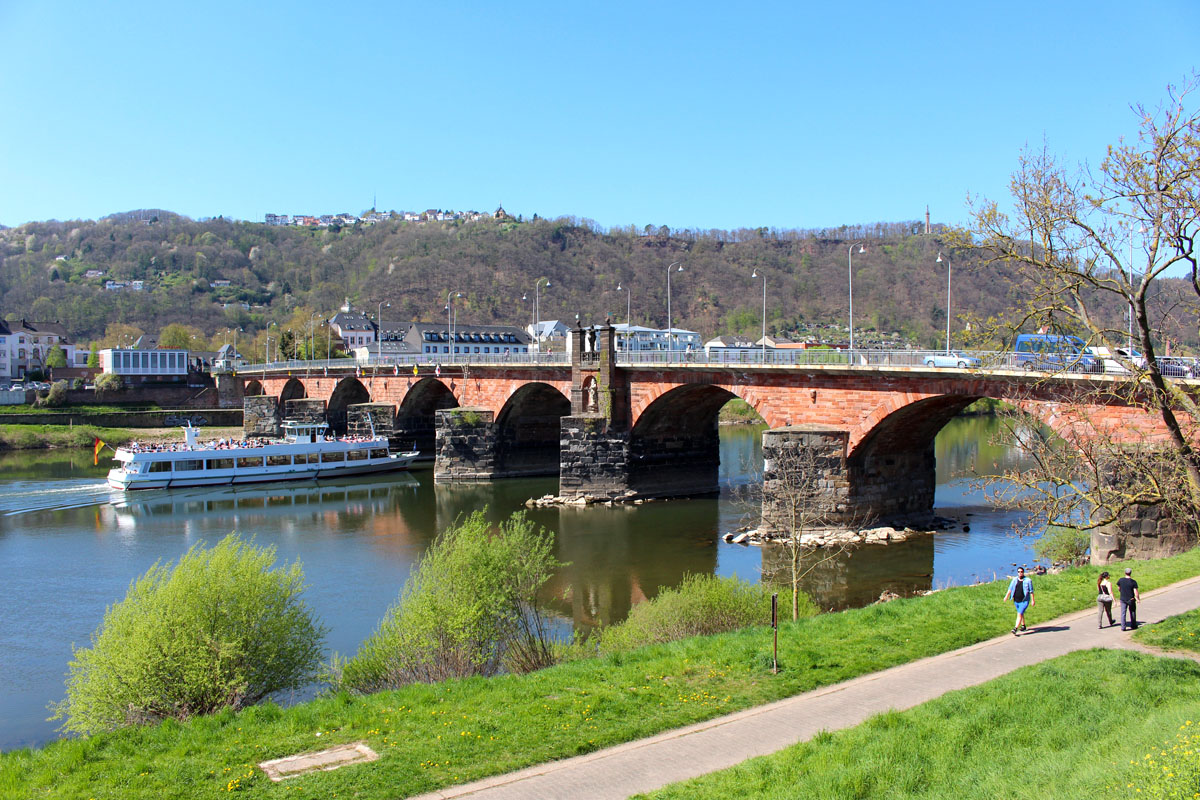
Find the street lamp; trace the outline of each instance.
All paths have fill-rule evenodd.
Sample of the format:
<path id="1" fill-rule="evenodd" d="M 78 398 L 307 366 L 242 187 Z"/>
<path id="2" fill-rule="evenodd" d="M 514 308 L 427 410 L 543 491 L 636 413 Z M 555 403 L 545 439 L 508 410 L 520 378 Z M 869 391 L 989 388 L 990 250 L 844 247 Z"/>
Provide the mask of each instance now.
<path id="1" fill-rule="evenodd" d="M 451 360 L 450 355 L 452 355 L 451 347 L 453 346 L 453 331 L 451 325 L 451 308 L 454 299 L 461 297 L 462 293 L 452 289 L 448 294 L 446 303 L 447 319 L 447 338 L 448 342 L 447 349 L 447 362 Z"/>
<path id="2" fill-rule="evenodd" d="M 860 242 L 856 242 L 848 247 L 849 304 L 849 338 L 850 360 L 853 365 L 854 359 L 854 332 L 853 309 L 853 281 L 852 258 L 855 246 L 859 247 L 858 252 L 861 254 L 865 252 L 865 248 Z"/>
<path id="3" fill-rule="evenodd" d="M 1130 254 L 1128 270 L 1128 283 L 1129 297 L 1127 337 L 1127 351 L 1132 354 L 1132 341 L 1134 306 L 1133 305 L 1133 289 L 1132 282 L 1134 251 L 1134 244 L 1132 222 L 1130 225 Z M 1147 231 L 1146 225 L 1140 225 L 1138 232 L 1144 235 Z"/>
<path id="4" fill-rule="evenodd" d="M 379 329 L 377 337 L 377 361 L 382 363 L 382 338 L 383 334 L 382 317 L 382 308 L 386 307 L 390 309 L 390 302 L 385 303 L 381 301 L 378 305 L 377 312 L 376 322 Z"/>
<path id="5" fill-rule="evenodd" d="M 277 322 L 273 321 L 268 324 L 266 340 L 267 347 L 266 348 L 266 361 L 271 364 L 270 349 L 270 343 L 271 339 L 270 332 L 271 327 L 277 327 Z M 276 337 L 276 353 L 278 358 L 278 343 L 279 336 Z"/>
<path id="6" fill-rule="evenodd" d="M 666 274 L 667 282 L 667 295 L 668 327 L 667 331 L 668 337 L 668 353 L 674 350 L 674 339 L 672 319 L 670 281 L 672 268 L 678 266 L 677 272 L 683 272 L 683 267 L 681 262 L 674 262 L 668 266 Z"/>
<path id="7" fill-rule="evenodd" d="M 314 311 L 310 316 L 310 340 L 309 361 L 314 360 L 315 356 L 315 319 L 320 313 Z"/>
<path id="8" fill-rule="evenodd" d="M 766 364 L 766 337 L 765 333 L 766 313 L 766 300 L 767 282 L 765 273 L 760 276 L 755 268 L 751 275 L 752 279 L 757 278 L 761 278 L 763 282 L 762 326 L 762 338 L 761 342 L 762 346 L 763 363 Z"/>
<path id="9" fill-rule="evenodd" d="M 234 344 L 233 359 L 236 366 L 239 356 L 237 345 L 237 334 L 243 330 L 240 326 L 233 331 L 234 337 Z"/>
<path id="10" fill-rule="evenodd" d="M 540 355 L 541 350 L 540 343 L 539 327 L 540 323 L 540 290 L 542 280 L 546 281 L 545 287 L 550 289 L 551 285 L 550 279 L 542 277 L 538 279 L 535 283 L 534 320 L 534 337 L 538 344 L 537 351 Z"/>
<path id="11" fill-rule="evenodd" d="M 631 323 L 631 317 L 630 313 L 631 309 L 631 291 L 630 287 L 623 287 L 621 283 L 619 283 L 616 291 L 625 291 L 627 294 L 627 317 L 626 321 L 627 329 L 627 336 L 628 334 L 628 329 Z"/>
<path id="12" fill-rule="evenodd" d="M 944 260 L 947 265 L 947 289 L 946 312 L 947 319 L 946 326 L 946 353 L 949 354 L 950 350 L 950 318 L 951 296 L 951 264 L 948 257 Z M 941 263 L 943 260 L 941 252 L 939 252 L 935 263 Z"/>

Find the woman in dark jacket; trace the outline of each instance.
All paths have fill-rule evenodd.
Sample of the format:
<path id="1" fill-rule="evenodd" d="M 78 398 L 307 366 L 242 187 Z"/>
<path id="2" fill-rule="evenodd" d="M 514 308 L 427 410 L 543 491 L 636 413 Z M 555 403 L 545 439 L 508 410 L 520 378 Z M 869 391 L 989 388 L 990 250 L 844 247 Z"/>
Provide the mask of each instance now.
<path id="1" fill-rule="evenodd" d="M 1098 593 L 1099 621 L 1099 628 L 1103 629 L 1105 616 L 1107 615 L 1109 627 L 1115 625 L 1112 611 L 1113 597 L 1113 588 L 1109 578 L 1109 572 L 1105 571 L 1100 574 L 1097 583 Z"/>

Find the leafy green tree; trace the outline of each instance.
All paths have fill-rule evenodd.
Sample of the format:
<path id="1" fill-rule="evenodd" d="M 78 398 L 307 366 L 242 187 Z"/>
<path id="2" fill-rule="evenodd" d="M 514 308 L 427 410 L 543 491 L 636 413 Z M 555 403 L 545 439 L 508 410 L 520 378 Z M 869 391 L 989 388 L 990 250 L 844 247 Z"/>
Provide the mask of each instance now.
<path id="1" fill-rule="evenodd" d="M 159 345 L 164 348 L 194 350 L 204 350 L 206 338 L 201 330 L 194 326 L 185 325 L 178 323 L 171 323 L 161 330 L 159 336 Z"/>
<path id="2" fill-rule="evenodd" d="M 67 362 L 65 352 L 60 346 L 55 345 L 49 349 L 46 355 L 45 365 L 50 368 L 63 368 L 67 366 Z"/>
<path id="3" fill-rule="evenodd" d="M 322 658 L 324 630 L 302 600 L 303 574 L 299 563 L 276 568 L 274 547 L 258 548 L 232 534 L 211 548 L 196 544 L 173 567 L 156 564 L 132 584 L 124 600 L 109 609 L 89 648 L 76 649 L 68 671 L 66 700 L 54 706 L 55 719 L 65 719 L 65 731 L 86 734 L 171 718 L 180 720 L 228 707 L 236 709 L 254 704 L 275 693 L 304 687 L 315 678 Z"/>
<path id="4" fill-rule="evenodd" d="M 389 610 L 377 630 L 351 659 L 335 663 L 336 682 L 344 689 L 364 693 L 393 688 L 416 682 L 434 682 L 454 677 L 496 674 L 503 666 L 513 671 L 526 671 L 550 665 L 554 660 L 553 644 L 545 619 L 535 604 L 538 591 L 560 564 L 552 553 L 552 538 L 520 512 L 493 529 L 483 511 L 477 511 L 440 534 L 424 557 L 396 605 Z"/>
<path id="5" fill-rule="evenodd" d="M 91 345 L 89 355 L 86 364 L 88 368 L 99 368 L 100 364 L 99 353 L 97 345 L 94 341 Z"/>
<path id="6" fill-rule="evenodd" d="M 99 395 L 120 392 L 124 387 L 124 383 L 120 375 L 113 373 L 103 373 L 97 377 L 94 384 L 95 390 Z"/>

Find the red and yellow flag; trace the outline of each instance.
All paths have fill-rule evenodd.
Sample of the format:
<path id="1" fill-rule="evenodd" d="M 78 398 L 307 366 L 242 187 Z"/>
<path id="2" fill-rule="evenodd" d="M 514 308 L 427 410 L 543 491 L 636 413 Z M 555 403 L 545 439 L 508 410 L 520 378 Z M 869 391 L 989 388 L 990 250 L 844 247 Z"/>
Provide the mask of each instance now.
<path id="1" fill-rule="evenodd" d="M 98 465 L 98 460 L 101 450 L 107 445 L 96 436 L 94 439 L 94 465 Z"/>

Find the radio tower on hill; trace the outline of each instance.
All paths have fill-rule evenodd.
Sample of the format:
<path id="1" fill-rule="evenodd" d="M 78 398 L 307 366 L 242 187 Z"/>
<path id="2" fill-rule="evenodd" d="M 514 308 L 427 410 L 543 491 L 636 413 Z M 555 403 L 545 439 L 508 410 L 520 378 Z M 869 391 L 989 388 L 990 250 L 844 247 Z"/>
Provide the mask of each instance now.
<path id="1" fill-rule="evenodd" d="M 925 221 L 924 232 L 927 236 L 931 233 L 930 214 L 928 204 L 925 213 Z"/>

